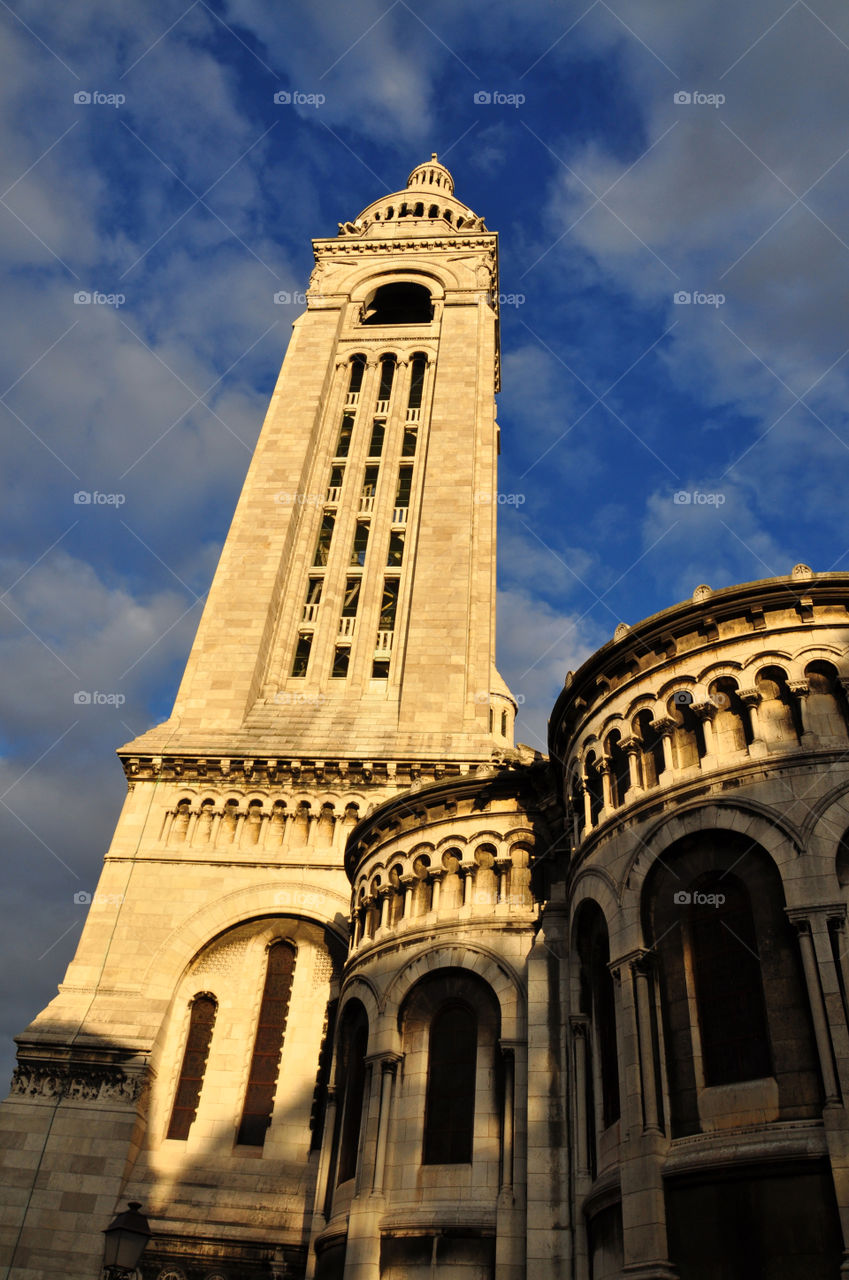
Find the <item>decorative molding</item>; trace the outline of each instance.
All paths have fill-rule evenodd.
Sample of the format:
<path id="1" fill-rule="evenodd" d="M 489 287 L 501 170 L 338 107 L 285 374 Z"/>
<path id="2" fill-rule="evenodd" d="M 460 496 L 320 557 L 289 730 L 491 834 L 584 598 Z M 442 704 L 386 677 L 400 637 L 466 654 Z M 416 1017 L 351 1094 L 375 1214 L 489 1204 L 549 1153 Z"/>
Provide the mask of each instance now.
<path id="1" fill-rule="evenodd" d="M 119 1068 L 100 1066 L 60 1067 L 47 1062 L 32 1063 L 22 1062 L 15 1069 L 11 1083 L 11 1094 L 20 1096 L 83 1101 L 136 1103 L 144 1094 L 148 1083 L 145 1074 L 128 1074 Z"/>

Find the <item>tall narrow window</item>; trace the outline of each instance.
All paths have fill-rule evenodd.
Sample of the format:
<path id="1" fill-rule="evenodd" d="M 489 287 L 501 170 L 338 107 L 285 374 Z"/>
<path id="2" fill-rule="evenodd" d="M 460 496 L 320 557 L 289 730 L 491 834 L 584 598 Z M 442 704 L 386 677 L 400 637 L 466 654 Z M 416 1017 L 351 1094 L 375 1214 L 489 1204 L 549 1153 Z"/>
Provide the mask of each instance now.
<path id="1" fill-rule="evenodd" d="M 354 417 L 353 413 L 345 412 L 343 418 L 336 449 L 335 457 L 347 457 L 349 452 L 351 436 L 353 429 Z"/>
<path id="2" fill-rule="evenodd" d="M 332 465 L 328 488 L 327 499 L 330 502 L 339 502 L 344 476 L 344 466 L 340 465 Z"/>
<path id="3" fill-rule="evenodd" d="M 202 995 L 194 999 L 191 1009 L 188 1035 L 176 1094 L 167 1135 L 169 1139 L 186 1140 L 197 1112 L 217 1009 L 216 1001 L 212 996 Z"/>
<path id="4" fill-rule="evenodd" d="M 318 609 L 321 598 L 323 583 L 323 578 L 319 577 L 311 577 L 308 581 L 308 585 L 304 607 L 303 616 L 304 622 L 315 622 L 318 615 Z"/>
<path id="5" fill-rule="evenodd" d="M 403 435 L 402 450 L 402 457 L 413 457 L 416 452 L 418 433 L 417 425 L 408 423 L 405 427 Z"/>
<path id="6" fill-rule="evenodd" d="M 368 543 L 369 531 L 369 525 L 368 521 L 357 521 L 350 564 L 362 567 L 364 565 Z"/>
<path id="7" fill-rule="evenodd" d="M 450 1164 L 471 1162 L 473 1145 L 477 1040 L 477 1020 L 471 1009 L 461 1003 L 451 1003 L 444 1006 L 432 1020 L 430 1032 L 424 1130 L 423 1164 Z"/>
<path id="8" fill-rule="evenodd" d="M 313 564 L 317 567 L 322 567 L 327 565 L 335 520 L 335 514 L 331 511 L 325 510 L 319 532 Z"/>
<path id="9" fill-rule="evenodd" d="M 331 675 L 334 678 L 343 678 L 347 676 L 348 672 L 350 657 L 350 645 L 337 645 L 335 648 Z"/>
<path id="10" fill-rule="evenodd" d="M 355 617 L 357 613 L 361 583 L 361 576 L 351 576 L 346 579 L 345 592 L 342 609 L 342 617 Z"/>
<path id="11" fill-rule="evenodd" d="M 293 664 L 292 677 L 306 677 L 311 648 L 313 633 L 309 631 L 299 633 Z"/>
<path id="12" fill-rule="evenodd" d="M 358 395 L 361 389 L 366 362 L 366 356 L 361 354 L 355 354 L 351 360 L 351 369 L 349 387 L 349 395 Z"/>
<path id="13" fill-rule="evenodd" d="M 342 1183 L 355 1176 L 356 1171 L 364 1096 L 366 1067 L 365 1060 L 368 1043 L 368 1021 L 364 1008 L 355 1001 L 346 1008 L 344 1024 L 341 1035 L 342 1051 L 340 1065 L 344 1090 L 337 1182 Z"/>
<path id="14" fill-rule="evenodd" d="M 295 961 L 295 950 L 289 943 L 279 942 L 272 945 L 267 954 L 267 969 L 243 1112 L 237 1140 L 242 1145 L 263 1146 L 266 1131 L 270 1124 L 289 1005 Z"/>
<path id="15" fill-rule="evenodd" d="M 409 410 L 421 408 L 426 364 L 426 356 L 417 353 L 412 360 L 410 390 L 408 404 Z"/>
<path id="16" fill-rule="evenodd" d="M 361 510 L 369 511 L 373 510 L 374 498 L 376 493 L 379 473 L 379 467 L 376 465 L 369 465 L 365 468 L 363 484 L 361 495 Z"/>
<path id="17" fill-rule="evenodd" d="M 393 530 L 390 534 L 390 540 L 387 561 L 387 565 L 391 567 L 400 566 L 403 560 L 404 547 L 405 543 L 405 532 L 402 530 Z"/>
<path id="18" fill-rule="evenodd" d="M 376 418 L 373 423 L 372 432 L 368 453 L 368 457 L 381 457 L 385 434 L 385 421 Z"/>
<path id="19" fill-rule="evenodd" d="M 394 631 L 395 623 L 399 591 L 400 579 L 393 577 L 387 577 L 384 581 L 384 588 L 381 603 L 379 629 L 385 631 Z"/>
<path id="20" fill-rule="evenodd" d="M 772 1075 L 769 1037 L 759 953 L 751 904 L 746 887 L 735 876 L 716 874 L 698 879 L 694 884 L 688 922 L 692 947 L 698 1015 L 706 1086 L 718 1086 Z"/>
<path id="21" fill-rule="evenodd" d="M 381 373 L 378 394 L 378 404 L 388 404 L 391 394 L 395 370 L 395 358 L 392 356 L 384 356 L 380 363 Z"/>
<path id="22" fill-rule="evenodd" d="M 402 466 L 399 470 L 399 475 L 395 501 L 395 508 L 409 508 L 410 500 L 412 481 L 412 466 Z"/>

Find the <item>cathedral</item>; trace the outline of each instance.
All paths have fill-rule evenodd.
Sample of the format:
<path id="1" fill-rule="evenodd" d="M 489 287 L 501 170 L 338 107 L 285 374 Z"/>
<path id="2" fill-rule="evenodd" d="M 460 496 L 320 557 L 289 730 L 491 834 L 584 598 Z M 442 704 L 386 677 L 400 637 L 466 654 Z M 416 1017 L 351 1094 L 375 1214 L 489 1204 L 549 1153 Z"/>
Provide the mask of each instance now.
<path id="1" fill-rule="evenodd" d="M 436 156 L 314 248 L 316 261 L 170 718 L 119 750 L 128 791 L 76 955 L 55 998 L 20 1035 L 11 1095 L 0 1107 L 2 1280 L 658 1280 L 831 1280 L 849 1276 L 849 576 L 796 566 L 789 575 L 713 591 L 709 588 L 617 633 L 565 681 L 550 716 L 548 757 L 513 743 L 516 702 L 494 665 L 499 359 L 498 236 L 454 194 L 453 178 Z M 115 1216 L 145 1249 L 129 1263 L 104 1257 Z"/>

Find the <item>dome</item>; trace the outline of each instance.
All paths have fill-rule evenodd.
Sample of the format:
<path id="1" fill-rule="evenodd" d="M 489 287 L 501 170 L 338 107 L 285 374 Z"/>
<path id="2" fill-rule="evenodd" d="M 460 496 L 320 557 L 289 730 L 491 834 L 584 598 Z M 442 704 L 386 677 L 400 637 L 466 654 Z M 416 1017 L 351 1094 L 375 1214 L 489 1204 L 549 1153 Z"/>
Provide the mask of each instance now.
<path id="1" fill-rule="evenodd" d="M 339 224 L 339 236 L 371 237 L 375 236 L 400 238 L 411 235 L 454 235 L 458 233 L 487 232 L 484 220 L 454 196 L 454 180 L 447 168 L 438 162 L 436 153 L 432 153 L 430 160 L 416 166 L 410 174 L 405 189 L 382 197 L 363 210 L 355 220 Z"/>
<path id="2" fill-rule="evenodd" d="M 454 181 L 449 171 L 437 159 L 437 153 L 432 153 L 430 161 L 417 166 L 410 174 L 406 184 L 408 189 L 426 189 L 430 191 L 437 189 L 446 194 L 451 195 L 454 190 Z"/>

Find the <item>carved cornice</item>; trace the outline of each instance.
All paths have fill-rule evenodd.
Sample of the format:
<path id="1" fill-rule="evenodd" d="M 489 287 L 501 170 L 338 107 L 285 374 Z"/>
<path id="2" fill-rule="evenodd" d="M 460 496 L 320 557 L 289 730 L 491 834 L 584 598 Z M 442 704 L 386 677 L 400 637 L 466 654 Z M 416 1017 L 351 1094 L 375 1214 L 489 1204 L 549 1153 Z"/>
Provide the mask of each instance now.
<path id="1" fill-rule="evenodd" d="M 129 1074 L 120 1068 L 99 1065 L 71 1066 L 46 1062 L 20 1062 L 15 1069 L 11 1083 L 11 1095 L 46 1098 L 58 1101 L 63 1099 L 83 1101 L 137 1103 L 147 1088 L 146 1073 Z"/>
<path id="2" fill-rule="evenodd" d="M 427 252 L 446 249 L 487 250 L 494 254 L 497 249 L 497 235 L 477 232 L 466 235 L 403 239 L 362 239 L 348 238 L 328 240 L 324 239 L 314 240 L 312 244 L 317 254 L 339 257 L 355 254 L 360 256 L 376 253 L 403 255 L 418 251 Z"/>

